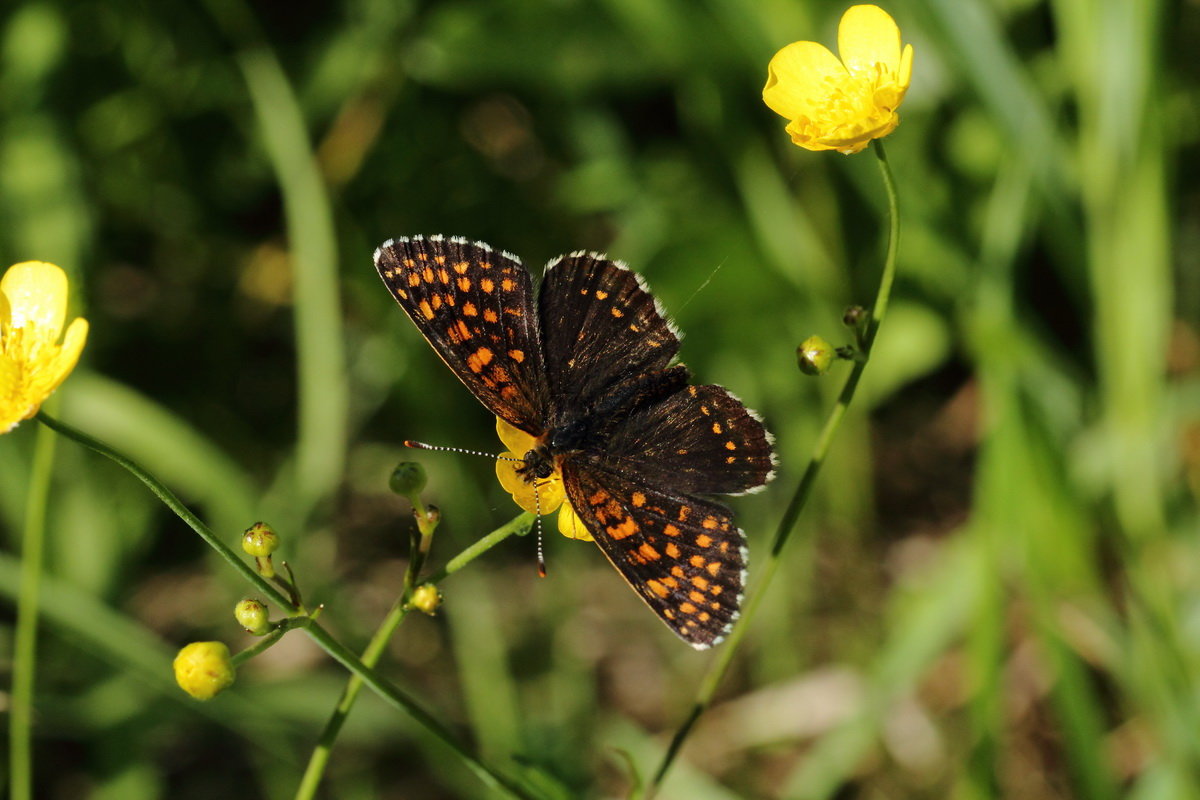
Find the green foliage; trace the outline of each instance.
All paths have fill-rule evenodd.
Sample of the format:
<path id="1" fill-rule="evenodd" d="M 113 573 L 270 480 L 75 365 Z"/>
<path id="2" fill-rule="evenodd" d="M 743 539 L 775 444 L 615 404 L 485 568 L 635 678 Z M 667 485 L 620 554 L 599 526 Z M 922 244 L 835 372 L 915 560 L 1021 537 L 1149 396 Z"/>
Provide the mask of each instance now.
<path id="1" fill-rule="evenodd" d="M 517 253 L 532 267 L 571 249 L 602 249 L 643 273 L 685 334 L 682 356 L 702 381 L 724 384 L 761 412 L 778 439 L 781 474 L 767 492 L 733 501 L 750 540 L 752 578 L 849 364 L 816 381 L 797 373 L 794 348 L 811 333 L 848 345 L 843 309 L 872 299 L 882 258 L 885 202 L 871 157 L 800 152 L 758 97 L 770 54 L 793 39 L 831 41 L 843 5 L 792 0 L 416 1 L 354 0 L 339 4 L 35 1 L 0 10 L 0 265 L 36 258 L 64 266 L 92 331 L 82 366 L 61 390 L 61 417 L 133 457 L 175 489 L 232 546 L 255 519 L 271 520 L 310 603 L 343 643 L 360 650 L 402 588 L 412 520 L 387 485 L 406 438 L 495 452 L 493 421 L 441 364 L 379 285 L 369 255 L 383 239 L 412 233 L 465 235 Z M 888 8 L 916 49 L 913 85 L 887 147 L 899 188 L 903 229 L 896 293 L 862 387 L 729 680 L 663 789 L 662 797 L 1175 798 L 1200 796 L 1200 550 L 1200 290 L 1197 241 L 1195 8 L 1164 2 L 925 0 Z M 205 705 L 189 702 L 171 680 L 170 657 L 189 640 L 252 644 L 228 614 L 246 585 L 124 471 L 62 439 L 51 493 L 36 682 L 35 785 L 44 796 L 290 798 L 347 675 L 297 632 L 239 669 L 237 684 Z M 380 662 L 380 670 L 536 797 L 614 797 L 648 776 L 690 705 L 709 659 L 674 640 L 591 547 L 548 531 L 548 579 L 536 579 L 533 538 L 516 536 L 443 582 L 439 615 L 407 618 Z M 364 692 L 332 750 L 324 794 L 337 797 L 488 797 L 463 762 L 406 717 Z M 428 562 L 434 568 L 517 513 L 484 458 L 424 452 L 425 499 L 443 510 Z M 0 438 L 0 596 L 14 601 L 35 423 Z M 0 625 L 6 664 L 14 628 Z"/>

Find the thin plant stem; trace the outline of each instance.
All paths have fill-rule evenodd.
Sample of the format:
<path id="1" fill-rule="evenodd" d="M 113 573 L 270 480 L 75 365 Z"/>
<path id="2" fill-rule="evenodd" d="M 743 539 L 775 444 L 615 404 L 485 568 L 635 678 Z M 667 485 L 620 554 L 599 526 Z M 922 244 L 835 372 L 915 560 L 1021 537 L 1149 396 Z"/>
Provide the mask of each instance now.
<path id="1" fill-rule="evenodd" d="M 872 347 L 885 314 L 894 280 L 899 234 L 898 200 L 894 181 L 881 140 L 875 139 L 872 143 L 887 194 L 889 219 L 887 249 L 876 298 L 861 337 L 861 357 L 855 360 L 851 371 L 818 437 L 808 463 L 778 525 L 763 573 L 749 593 L 740 619 L 703 678 L 695 700 L 685 720 L 676 731 L 643 797 L 648 800 L 654 797 L 695 725 L 709 705 L 726 674 L 747 629 L 779 568 L 782 553 L 806 504 L 834 437 L 853 399 L 863 373 L 869 361 Z"/>
<path id="2" fill-rule="evenodd" d="M 51 432 L 38 428 L 27 496 L 22 543 L 22 557 L 13 663 L 13 680 L 10 704 L 10 799 L 15 800 L 29 800 L 32 796 L 32 735 L 33 701 L 36 670 L 36 644 L 39 612 L 38 601 L 43 558 L 47 510 L 56 439 Z"/>
<path id="3" fill-rule="evenodd" d="M 282 638 L 284 634 L 294 626 L 281 624 L 265 635 L 253 645 L 232 656 L 231 661 L 235 668 L 250 660 L 272 646 Z"/>
<path id="4" fill-rule="evenodd" d="M 292 624 L 299 627 L 335 660 L 358 677 L 391 706 L 407 713 L 429 733 L 456 753 L 464 762 L 488 787 L 518 798 L 527 798 L 527 794 L 515 783 L 479 760 L 444 726 L 405 692 L 380 676 L 310 617 L 306 622 L 298 620 Z M 119 464 L 141 481 L 257 589 L 290 614 L 295 615 L 301 613 L 280 590 L 255 572 L 225 544 L 163 484 L 136 463 L 102 442 L 40 411 L 36 419 L 46 426 Z"/>
<path id="5" fill-rule="evenodd" d="M 44 425 L 117 463 L 143 482 L 151 491 L 243 577 L 280 607 L 293 614 L 299 611 L 279 588 L 261 576 L 219 538 L 162 483 L 138 464 L 104 443 L 61 421 L 49 416 L 44 412 L 39 412 L 36 419 Z"/>
<path id="6" fill-rule="evenodd" d="M 295 796 L 295 800 L 309 800 L 314 797 L 327 766 L 335 741 L 361 690 L 363 682 L 357 675 L 351 675 L 315 747 Z M 422 541 L 414 548 L 414 552 L 401 594 L 373 636 L 361 657 L 364 664 L 372 668 L 376 665 L 391 637 L 410 610 L 407 601 L 416 582 L 427 547 L 428 535 L 422 535 Z M 455 570 L 443 571 L 423 582 L 435 584 L 500 542 L 529 525 L 534 515 L 525 512 L 483 537 L 454 558 Z M 417 502 L 416 514 L 424 514 L 424 508 Z"/>

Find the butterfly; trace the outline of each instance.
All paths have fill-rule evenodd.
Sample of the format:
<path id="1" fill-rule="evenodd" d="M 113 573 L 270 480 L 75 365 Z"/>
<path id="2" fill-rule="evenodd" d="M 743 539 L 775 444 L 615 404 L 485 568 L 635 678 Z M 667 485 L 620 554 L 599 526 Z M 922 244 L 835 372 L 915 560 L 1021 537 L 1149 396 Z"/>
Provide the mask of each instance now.
<path id="1" fill-rule="evenodd" d="M 389 240 L 374 253 L 376 267 L 387 288 L 444 362 L 490 412 L 536 440 L 518 471 L 528 483 L 560 475 L 567 501 L 612 565 L 668 627 L 699 650 L 722 641 L 738 614 L 745 582 L 747 551 L 744 533 L 734 525 L 731 510 L 706 495 L 746 493 L 764 486 L 774 475 L 773 440 L 758 417 L 722 386 L 690 384 L 688 368 L 675 362 L 680 336 L 640 277 L 621 263 L 596 253 L 576 252 L 553 259 L 546 267 L 536 295 L 530 274 L 516 256 L 460 237 L 416 236 Z"/>

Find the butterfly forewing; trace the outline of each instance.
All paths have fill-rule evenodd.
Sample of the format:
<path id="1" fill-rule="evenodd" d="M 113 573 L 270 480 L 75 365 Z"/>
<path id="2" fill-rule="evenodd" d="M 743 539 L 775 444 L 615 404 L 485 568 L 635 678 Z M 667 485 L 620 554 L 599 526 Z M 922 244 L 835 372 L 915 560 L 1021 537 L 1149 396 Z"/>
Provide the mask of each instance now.
<path id="1" fill-rule="evenodd" d="M 435 236 L 392 239 L 374 253 L 377 270 L 394 297 L 448 366 L 489 411 L 524 431 L 540 435 L 547 413 L 546 377 L 529 273 L 516 258 L 481 243 Z"/>
<path id="2" fill-rule="evenodd" d="M 680 347 L 678 337 L 637 275 L 622 265 L 595 253 L 572 253 L 548 264 L 539 293 L 539 314 L 554 418 L 552 424 L 559 424 L 570 414 L 592 407 L 604 393 L 628 377 L 666 368 Z"/>
<path id="3" fill-rule="evenodd" d="M 743 533 L 733 525 L 731 511 L 717 503 L 651 487 L 608 471 L 585 458 L 563 460 L 562 471 L 567 498 L 607 557 L 636 592 L 674 632 L 694 647 L 705 648 L 722 641 L 737 616 L 742 596 L 746 562 Z"/>

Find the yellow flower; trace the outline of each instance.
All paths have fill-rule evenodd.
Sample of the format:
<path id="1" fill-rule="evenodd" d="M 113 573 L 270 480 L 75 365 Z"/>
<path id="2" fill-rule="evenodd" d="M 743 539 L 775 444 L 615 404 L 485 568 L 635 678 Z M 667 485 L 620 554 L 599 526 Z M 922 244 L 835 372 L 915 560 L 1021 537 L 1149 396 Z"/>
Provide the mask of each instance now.
<path id="1" fill-rule="evenodd" d="M 20 422 L 35 415 L 43 402 L 55 391 L 76 365 L 86 339 L 88 328 L 87 321 L 79 317 L 70 324 L 60 345 L 66 313 L 68 289 L 67 276 L 58 266 L 44 262 L 23 262 L 8 268 L 0 282 L 0 434 L 8 432 Z"/>
<path id="2" fill-rule="evenodd" d="M 503 488 L 511 494 L 515 502 L 524 510 L 533 513 L 549 514 L 559 509 L 557 524 L 559 532 L 569 538 L 592 542 L 592 537 L 565 497 L 561 474 L 557 471 L 547 478 L 537 482 L 535 493 L 534 483 L 527 482 L 525 476 L 516 471 L 528 450 L 534 449 L 536 443 L 534 437 L 513 427 L 497 416 L 496 427 L 500 439 L 508 449 L 496 463 L 496 474 Z"/>
<path id="3" fill-rule="evenodd" d="M 900 122 L 897 111 L 910 84 L 912 67 L 912 45 L 901 46 L 900 32 L 893 19 L 876 5 L 858 5 L 850 7 L 841 18 L 838 35 L 839 60 L 823 45 L 808 41 L 793 42 L 776 53 L 769 65 L 763 100 L 773 111 L 790 120 L 786 128 L 794 143 L 811 151 L 836 150 L 848 154 L 862 151 L 872 139 L 888 136 Z"/>
<path id="4" fill-rule="evenodd" d="M 199 700 L 209 700 L 232 684 L 235 679 L 235 671 L 228 648 L 222 642 L 194 642 L 181 649 L 174 660 L 173 667 L 176 680 L 179 686 L 192 697 Z"/>

